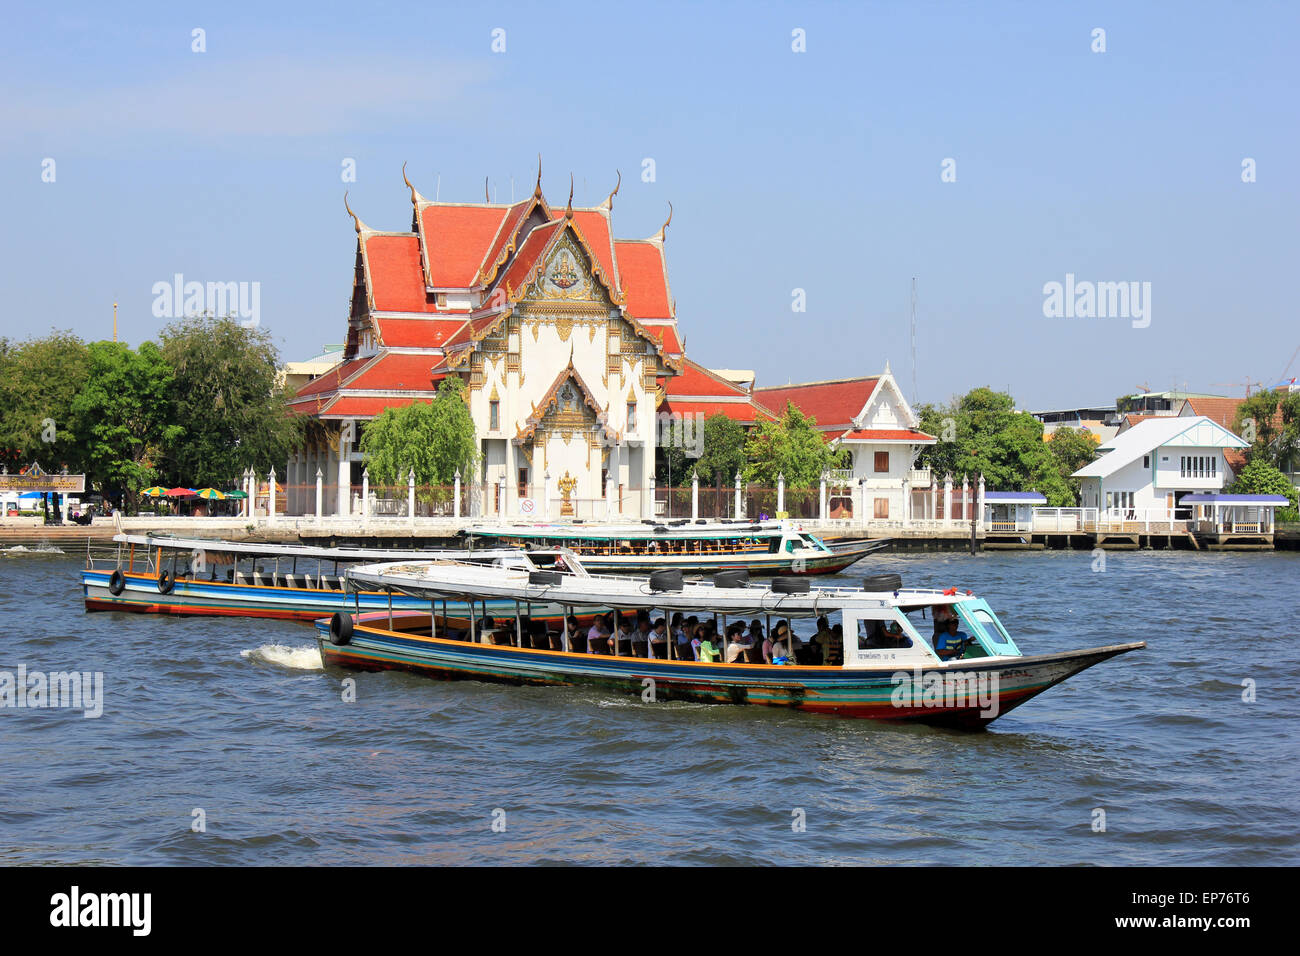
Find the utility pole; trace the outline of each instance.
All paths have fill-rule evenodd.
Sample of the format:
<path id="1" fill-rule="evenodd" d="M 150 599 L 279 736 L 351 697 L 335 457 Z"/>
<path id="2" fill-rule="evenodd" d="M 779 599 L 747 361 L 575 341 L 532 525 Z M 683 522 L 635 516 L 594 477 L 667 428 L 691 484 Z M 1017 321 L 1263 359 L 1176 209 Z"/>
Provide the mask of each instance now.
<path id="1" fill-rule="evenodd" d="M 115 344 L 118 340 L 117 321 L 117 312 L 118 306 L 117 302 L 114 302 L 113 307 L 113 340 Z"/>

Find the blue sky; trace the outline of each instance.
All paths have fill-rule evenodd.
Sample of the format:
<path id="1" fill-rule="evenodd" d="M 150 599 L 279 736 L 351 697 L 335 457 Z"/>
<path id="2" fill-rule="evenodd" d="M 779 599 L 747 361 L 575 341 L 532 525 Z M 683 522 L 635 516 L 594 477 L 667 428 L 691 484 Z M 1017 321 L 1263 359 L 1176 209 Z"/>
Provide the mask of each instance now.
<path id="1" fill-rule="evenodd" d="M 355 239 L 341 196 L 374 228 L 408 229 L 411 212 L 400 166 L 426 196 L 477 201 L 487 175 L 500 200 L 529 191 L 540 151 L 548 198 L 563 203 L 572 171 L 580 204 L 598 203 L 624 174 L 613 217 L 620 237 L 652 235 L 674 205 L 666 252 L 687 354 L 706 365 L 756 369 L 762 385 L 874 373 L 888 360 L 910 398 L 912 367 L 908 319 L 911 277 L 918 277 L 917 394 L 935 402 L 980 384 L 1010 389 L 1024 408 L 1107 402 L 1141 384 L 1241 395 L 1244 388 L 1214 383 L 1277 379 L 1300 342 L 1292 280 L 1299 256 L 1300 6 L 1280 3 L 406 4 L 34 4 L 10 10 L 0 45 L 0 172 L 9 227 L 0 238 L 3 334 L 20 338 L 56 327 L 108 338 L 116 299 L 122 337 L 135 344 L 158 333 L 151 287 L 181 272 L 188 280 L 261 282 L 261 317 L 288 359 L 305 357 L 345 335 Z M 1044 285 L 1070 273 L 1079 280 L 1151 282 L 1151 324 L 1143 329 L 1122 318 L 1044 318 Z M 1257 182 L 1242 183 L 1242 160 L 1255 159 Z M 806 290 L 807 312 L 791 311 L 793 289 Z M 205 30 L 206 53 L 191 52 L 193 28 Z M 356 160 L 357 182 L 341 182 L 344 159 Z M 506 52 L 491 52 L 493 29 L 505 29 Z M 941 182 L 941 163 L 956 160 L 956 182 Z M 806 31 L 806 53 L 791 51 L 794 29 Z M 1092 52 L 1094 28 L 1105 29 L 1106 52 Z M 44 159 L 55 159 L 56 181 L 42 182 Z M 655 182 L 640 179 L 645 158 L 655 160 Z"/>

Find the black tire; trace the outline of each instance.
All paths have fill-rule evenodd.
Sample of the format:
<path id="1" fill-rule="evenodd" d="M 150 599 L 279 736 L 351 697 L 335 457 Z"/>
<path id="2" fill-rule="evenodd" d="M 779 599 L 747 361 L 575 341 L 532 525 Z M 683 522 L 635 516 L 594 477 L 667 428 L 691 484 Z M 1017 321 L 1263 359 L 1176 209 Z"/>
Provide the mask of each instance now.
<path id="1" fill-rule="evenodd" d="M 163 594 L 170 594 L 174 588 L 175 580 L 168 571 L 163 570 L 158 577 L 157 586 L 159 592 Z"/>
<path id="2" fill-rule="evenodd" d="M 810 582 L 804 578 L 794 577 L 773 577 L 771 584 L 771 592 L 785 594 L 804 594 L 810 592 Z"/>
<path id="3" fill-rule="evenodd" d="M 749 586 L 749 572 L 745 569 L 733 569 L 713 572 L 712 581 L 715 588 L 744 588 Z"/>
<path id="4" fill-rule="evenodd" d="M 868 591 L 890 592 L 900 590 L 902 586 L 902 576 L 894 572 L 869 576 L 864 579 L 863 588 Z"/>
<path id="5" fill-rule="evenodd" d="M 652 592 L 679 592 L 683 590 L 683 573 L 679 568 L 669 570 L 661 570 L 652 572 L 649 577 L 649 587 Z"/>
<path id="6" fill-rule="evenodd" d="M 529 585 L 552 586 L 557 586 L 561 584 L 563 579 L 561 573 L 553 571 L 539 570 L 529 572 Z"/>
<path id="7" fill-rule="evenodd" d="M 345 646 L 350 643 L 353 632 L 353 621 L 351 615 L 336 611 L 331 618 L 329 630 L 330 642 L 337 646 Z"/>
<path id="8" fill-rule="evenodd" d="M 111 575 L 109 579 L 108 586 L 109 592 L 115 596 L 121 595 L 125 588 L 125 580 L 124 576 L 120 570 L 115 570 Z"/>

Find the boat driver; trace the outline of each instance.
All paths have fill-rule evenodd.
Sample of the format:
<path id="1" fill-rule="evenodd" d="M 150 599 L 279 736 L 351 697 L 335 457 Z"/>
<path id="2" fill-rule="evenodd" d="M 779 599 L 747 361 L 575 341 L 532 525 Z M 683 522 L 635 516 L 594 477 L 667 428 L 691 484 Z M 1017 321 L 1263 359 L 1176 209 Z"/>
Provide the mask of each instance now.
<path id="1" fill-rule="evenodd" d="M 939 657 L 943 660 L 950 660 L 961 656 L 970 640 L 967 634 L 959 630 L 957 619 L 955 615 L 946 621 L 943 629 L 935 637 L 934 648 Z"/>

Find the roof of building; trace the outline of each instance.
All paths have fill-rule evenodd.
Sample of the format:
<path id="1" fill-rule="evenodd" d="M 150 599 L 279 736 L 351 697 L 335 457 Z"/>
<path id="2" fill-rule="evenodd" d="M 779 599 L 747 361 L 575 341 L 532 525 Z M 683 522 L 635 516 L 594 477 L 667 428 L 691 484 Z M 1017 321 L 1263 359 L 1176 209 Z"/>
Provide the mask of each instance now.
<path id="1" fill-rule="evenodd" d="M 987 503 L 1009 502 L 1032 503 L 1046 503 L 1046 497 L 1040 493 L 1031 491 L 985 491 L 984 498 Z"/>
<path id="2" fill-rule="evenodd" d="M 863 410 L 880 380 L 880 376 L 866 377 L 754 388 L 754 397 L 779 414 L 783 414 L 788 400 L 804 415 L 815 419 L 817 428 L 824 431 L 842 431 L 850 427 L 854 418 Z"/>
<path id="3" fill-rule="evenodd" d="M 938 442 L 935 437 L 915 429 L 857 429 L 848 431 L 839 437 L 839 441 L 844 442 L 930 444 Z"/>
<path id="4" fill-rule="evenodd" d="M 778 416 L 768 407 L 754 398 L 751 392 L 742 386 L 689 359 L 684 357 L 680 374 L 660 381 L 667 397 L 659 410 L 683 415 L 696 414 L 706 417 L 721 413 L 746 425 L 762 420 L 775 420 Z"/>
<path id="5" fill-rule="evenodd" d="M 1218 444 L 1209 444 L 1199 439 L 1188 442 L 1204 447 L 1230 448 L 1244 448 L 1249 446 L 1243 440 L 1212 420 L 1204 417 L 1159 416 L 1142 421 L 1133 427 L 1104 443 L 1098 450 L 1104 453 L 1100 458 L 1073 473 L 1073 477 L 1106 477 L 1156 448 L 1173 443 L 1176 439 L 1206 424 L 1213 429 Z"/>

